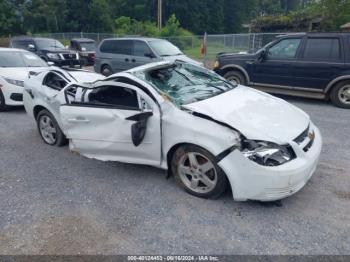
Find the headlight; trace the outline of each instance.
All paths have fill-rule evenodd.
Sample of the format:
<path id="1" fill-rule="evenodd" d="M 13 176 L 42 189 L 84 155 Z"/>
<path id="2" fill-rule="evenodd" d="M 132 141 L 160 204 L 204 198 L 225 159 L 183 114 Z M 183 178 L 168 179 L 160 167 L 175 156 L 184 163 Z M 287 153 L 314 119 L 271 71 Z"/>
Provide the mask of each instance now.
<path id="1" fill-rule="evenodd" d="M 262 141 L 245 140 L 242 144 L 241 152 L 244 156 L 253 161 L 261 165 L 266 166 L 278 166 L 290 161 L 296 157 L 296 156 L 291 146 L 287 145 L 282 146 L 274 143 Z"/>
<path id="2" fill-rule="evenodd" d="M 56 59 L 56 60 L 60 59 L 60 56 L 58 54 L 54 53 L 47 53 L 47 57 L 49 57 L 51 59 Z"/>
<path id="3" fill-rule="evenodd" d="M 7 78 L 4 78 L 6 81 L 7 82 L 13 85 L 20 86 L 20 87 L 24 87 L 24 81 L 11 79 Z"/>

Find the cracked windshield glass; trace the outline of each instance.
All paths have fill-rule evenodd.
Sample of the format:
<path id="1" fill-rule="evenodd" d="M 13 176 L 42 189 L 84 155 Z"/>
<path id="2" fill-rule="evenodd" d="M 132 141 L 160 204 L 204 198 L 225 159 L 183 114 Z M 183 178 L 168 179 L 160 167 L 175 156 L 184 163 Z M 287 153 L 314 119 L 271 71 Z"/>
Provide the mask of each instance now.
<path id="1" fill-rule="evenodd" d="M 156 88 L 157 91 L 169 98 L 172 102 L 179 106 L 199 101 L 212 97 L 233 89 L 236 86 L 208 70 L 193 65 L 181 63 L 174 63 L 174 64 L 155 70 L 143 72 L 136 72 L 135 75 L 139 78 L 146 81 Z"/>

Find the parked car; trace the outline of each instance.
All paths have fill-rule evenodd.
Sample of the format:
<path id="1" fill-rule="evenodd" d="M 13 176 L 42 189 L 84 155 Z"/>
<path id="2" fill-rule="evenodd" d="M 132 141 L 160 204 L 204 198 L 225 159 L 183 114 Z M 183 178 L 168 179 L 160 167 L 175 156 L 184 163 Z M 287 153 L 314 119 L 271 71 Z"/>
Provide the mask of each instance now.
<path id="1" fill-rule="evenodd" d="M 28 77 L 30 71 L 39 70 L 43 70 L 47 68 L 48 64 L 36 55 L 30 52 L 19 49 L 7 48 L 0 48 L 0 112 L 5 110 L 10 106 L 19 106 L 23 105 L 23 92 L 24 82 Z"/>
<path id="2" fill-rule="evenodd" d="M 68 69 L 64 70 L 57 67 L 51 67 L 36 74 L 32 74 L 29 79 L 25 80 L 24 87 L 25 90 L 23 99 L 26 112 L 36 120 L 39 132 L 43 140 L 50 145 L 62 145 L 66 143 L 66 139 L 60 128 L 61 126 L 59 114 L 59 110 L 61 103 L 65 103 L 65 99 L 60 96 L 60 91 L 65 88 L 69 88 L 76 85 L 78 83 L 89 83 L 104 79 L 104 76 L 93 72 L 81 70 Z M 75 94 L 75 89 L 70 89 Z"/>
<path id="3" fill-rule="evenodd" d="M 330 99 L 337 107 L 350 108 L 350 33 L 307 33 L 305 34 L 295 34 L 282 36 L 264 48 L 253 54 L 219 54 L 214 69 L 217 73 L 229 80 L 248 85 L 270 93 L 291 95 L 323 99 Z"/>
<path id="4" fill-rule="evenodd" d="M 95 71 L 101 73 L 106 76 L 142 65 L 153 62 L 165 60 L 168 61 L 180 60 L 196 64 L 197 65 L 202 65 L 202 64 L 185 56 L 179 49 L 171 43 L 163 39 L 145 38 L 114 38 L 103 40 L 99 45 L 96 52 Z"/>
<path id="5" fill-rule="evenodd" d="M 88 66 L 90 65 L 94 65 L 96 54 L 96 43 L 94 40 L 86 38 L 75 38 L 70 40 L 70 49 L 75 51 L 78 52 L 82 65 Z"/>
<path id="6" fill-rule="evenodd" d="M 61 129 L 70 141 L 70 149 L 87 157 L 107 161 L 118 161 L 130 163 L 151 165 L 169 170 L 181 187 L 191 194 L 199 197 L 210 198 L 219 197 L 230 184 L 235 200 L 252 200 L 271 201 L 289 196 L 300 190 L 307 182 L 315 170 L 321 150 L 322 142 L 321 134 L 308 115 L 291 104 L 262 92 L 240 85 L 235 85 L 209 70 L 192 64 L 177 61 L 153 63 L 122 72 L 91 84 L 80 84 L 66 85 L 55 98 L 60 105 L 60 120 L 52 120 L 48 131 Z M 46 120 L 41 118 L 42 107 L 26 107 L 27 112 L 38 120 L 39 130 L 47 128 Z M 25 89 L 30 93 L 30 85 Z"/>
<path id="7" fill-rule="evenodd" d="M 74 51 L 66 49 L 61 42 L 57 40 L 49 38 L 40 38 L 24 36 L 25 37 L 17 37 L 11 38 L 10 47 L 18 48 L 30 51 L 36 54 L 44 60 L 48 62 L 53 62 L 56 66 L 63 67 L 61 66 L 77 67 L 81 66 L 78 53 Z"/>

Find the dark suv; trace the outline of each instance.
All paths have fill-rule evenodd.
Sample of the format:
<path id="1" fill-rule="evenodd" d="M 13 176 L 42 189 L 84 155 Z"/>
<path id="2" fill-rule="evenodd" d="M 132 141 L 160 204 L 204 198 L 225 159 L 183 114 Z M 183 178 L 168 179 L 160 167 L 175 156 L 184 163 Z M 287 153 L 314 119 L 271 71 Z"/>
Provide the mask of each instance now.
<path id="1" fill-rule="evenodd" d="M 83 65 L 94 65 L 96 54 L 96 43 L 94 40 L 86 38 L 73 38 L 75 39 L 71 39 L 69 48 L 72 50 L 77 51 L 79 55 Z"/>
<path id="2" fill-rule="evenodd" d="M 66 49 L 62 44 L 62 43 L 57 40 L 49 38 L 41 38 L 29 37 L 26 36 L 22 37 L 15 37 L 11 39 L 10 43 L 10 47 L 16 48 L 23 49 L 30 51 L 37 54 L 40 57 L 47 62 L 52 62 L 58 66 L 68 66 L 72 67 L 79 66 L 80 68 L 81 62 L 80 64 L 79 56 L 77 52 Z"/>
<path id="3" fill-rule="evenodd" d="M 323 99 L 330 99 L 335 105 L 345 108 L 350 108 L 350 33 L 306 33 L 302 34 L 285 35 L 270 43 L 260 50 L 253 54 L 218 54 L 214 69 L 215 71 L 229 80 L 254 87 L 270 93 L 291 95 Z"/>

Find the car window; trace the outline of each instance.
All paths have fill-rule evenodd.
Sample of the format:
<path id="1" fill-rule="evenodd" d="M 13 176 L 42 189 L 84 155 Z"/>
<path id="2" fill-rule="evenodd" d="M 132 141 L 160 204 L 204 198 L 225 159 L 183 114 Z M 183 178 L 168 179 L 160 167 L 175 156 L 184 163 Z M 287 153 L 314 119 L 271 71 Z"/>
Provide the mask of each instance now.
<path id="1" fill-rule="evenodd" d="M 22 57 L 27 67 L 46 67 L 48 66 L 47 63 L 38 56 L 33 53 L 25 52 L 23 52 L 22 55 Z"/>
<path id="2" fill-rule="evenodd" d="M 35 42 L 38 49 L 42 50 L 48 48 L 58 48 L 63 49 L 65 48 L 62 43 L 57 40 L 53 39 L 35 39 Z"/>
<path id="3" fill-rule="evenodd" d="M 24 49 L 28 49 L 28 45 L 30 44 L 34 44 L 33 41 L 27 40 L 14 40 L 12 43 L 12 47 L 17 48 Z"/>
<path id="4" fill-rule="evenodd" d="M 143 41 L 134 41 L 134 44 L 133 55 L 136 56 L 144 57 L 146 53 L 147 54 L 150 54 L 151 52 L 151 51 L 148 45 Z"/>
<path id="5" fill-rule="evenodd" d="M 44 85 L 53 89 L 56 90 L 60 91 L 61 90 L 68 84 L 63 78 L 56 74 L 52 72 L 49 72 L 44 79 L 43 84 Z"/>
<path id="6" fill-rule="evenodd" d="M 100 51 L 106 53 L 110 53 L 127 55 L 131 55 L 132 51 L 132 41 L 130 40 L 105 40 L 101 46 Z"/>
<path id="7" fill-rule="evenodd" d="M 178 47 L 175 46 L 171 43 L 166 40 L 164 40 L 158 39 L 160 40 L 155 40 L 149 41 L 149 43 L 152 48 L 158 55 L 163 57 L 170 56 L 182 55 L 183 54 Z"/>
<path id="8" fill-rule="evenodd" d="M 115 86 L 102 86 L 95 89 L 88 93 L 88 98 L 87 100 L 89 104 L 95 105 L 108 106 L 116 108 L 135 109 L 139 109 L 138 97 L 135 90 L 123 87 Z"/>
<path id="9" fill-rule="evenodd" d="M 338 38 L 309 38 L 307 41 L 305 48 L 303 57 L 305 60 L 322 61 L 335 60 L 339 60 L 340 58 L 340 42 Z"/>
<path id="10" fill-rule="evenodd" d="M 21 52 L 11 51 L 1 51 L 0 54 L 0 67 L 26 67 L 25 63 L 22 57 Z"/>
<path id="11" fill-rule="evenodd" d="M 133 75 L 150 84 L 161 94 L 169 98 L 175 105 L 179 106 L 207 99 L 231 90 L 236 87 L 232 83 L 225 80 L 225 79 L 213 72 L 204 68 L 193 65 L 180 62 L 176 62 L 172 65 L 165 66 L 161 68 L 148 71 L 136 71 Z"/>
<path id="12" fill-rule="evenodd" d="M 273 46 L 269 48 L 268 53 L 268 58 L 273 59 L 291 59 L 295 58 L 296 54 L 297 51 L 301 41 L 301 39 L 296 39 L 292 38 L 294 39 L 286 39 L 282 40 Z"/>

